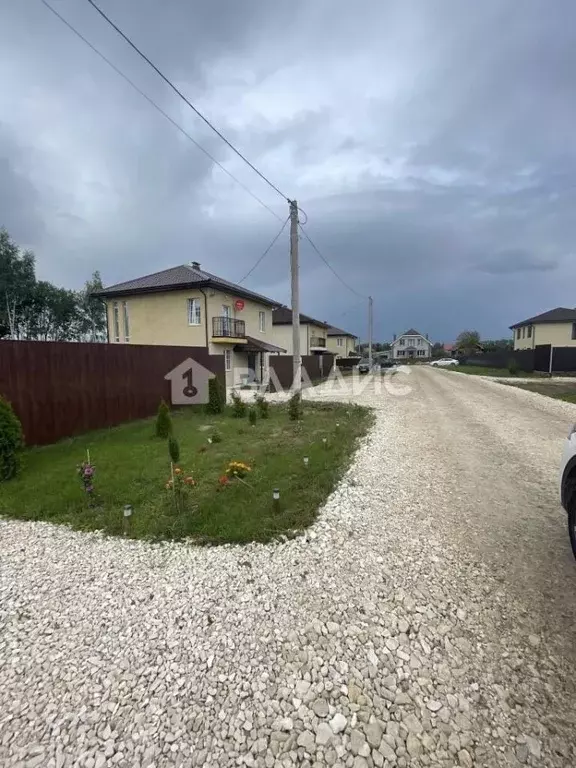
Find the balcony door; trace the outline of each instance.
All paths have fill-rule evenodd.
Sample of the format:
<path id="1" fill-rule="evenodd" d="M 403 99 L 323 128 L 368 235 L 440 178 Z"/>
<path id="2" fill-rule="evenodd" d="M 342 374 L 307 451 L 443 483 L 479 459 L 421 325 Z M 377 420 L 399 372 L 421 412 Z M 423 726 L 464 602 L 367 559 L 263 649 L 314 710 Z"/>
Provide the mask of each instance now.
<path id="1" fill-rule="evenodd" d="M 224 335 L 228 336 L 232 336 L 232 309 L 230 305 L 222 304 L 222 323 Z"/>

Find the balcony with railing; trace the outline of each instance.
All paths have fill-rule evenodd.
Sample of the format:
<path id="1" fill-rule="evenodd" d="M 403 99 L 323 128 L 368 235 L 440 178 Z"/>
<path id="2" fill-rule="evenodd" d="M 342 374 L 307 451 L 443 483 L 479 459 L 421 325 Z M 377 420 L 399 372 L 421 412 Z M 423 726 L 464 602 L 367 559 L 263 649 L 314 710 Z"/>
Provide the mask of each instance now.
<path id="1" fill-rule="evenodd" d="M 326 338 L 320 337 L 310 337 L 310 349 L 322 349 L 326 348 Z"/>
<path id="2" fill-rule="evenodd" d="M 212 317 L 212 337 L 214 341 L 221 341 L 229 339 L 240 340 L 246 340 L 246 336 L 245 321 L 231 318 L 224 316 Z"/>

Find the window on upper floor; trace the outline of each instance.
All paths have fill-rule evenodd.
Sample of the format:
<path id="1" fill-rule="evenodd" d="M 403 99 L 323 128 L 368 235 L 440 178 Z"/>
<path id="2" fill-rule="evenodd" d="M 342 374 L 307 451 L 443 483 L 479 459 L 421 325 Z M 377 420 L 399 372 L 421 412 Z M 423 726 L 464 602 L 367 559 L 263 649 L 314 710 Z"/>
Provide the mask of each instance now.
<path id="1" fill-rule="evenodd" d="M 126 301 L 123 301 L 122 304 L 123 313 L 124 333 L 124 339 L 127 344 L 130 340 L 130 327 L 129 318 L 128 305 Z"/>
<path id="2" fill-rule="evenodd" d="M 266 330 L 266 315 L 265 311 L 259 311 L 259 331 L 261 332 L 265 332 Z"/>
<path id="3" fill-rule="evenodd" d="M 525 338 L 526 332 L 526 327 L 523 327 L 522 330 L 522 338 Z"/>
<path id="4" fill-rule="evenodd" d="M 405 340 L 406 339 L 402 338 L 399 340 L 399 344 L 400 346 L 404 346 L 405 344 Z"/>
<path id="5" fill-rule="evenodd" d="M 338 347 L 342 347 L 343 345 L 343 338 L 339 337 L 338 337 L 336 341 L 336 343 Z"/>
<path id="6" fill-rule="evenodd" d="M 532 337 L 532 326 L 528 326 L 527 331 L 527 337 L 530 338 Z"/>
<path id="7" fill-rule="evenodd" d="M 201 324 L 201 308 L 200 299 L 196 298 L 189 298 L 188 301 L 188 324 L 196 326 Z"/>
<path id="8" fill-rule="evenodd" d="M 119 307 L 118 302 L 113 302 L 113 328 L 114 342 L 120 342 L 120 330 Z"/>
<path id="9" fill-rule="evenodd" d="M 521 337 L 521 328 L 518 328 L 517 331 L 517 339 L 520 339 Z"/>
<path id="10" fill-rule="evenodd" d="M 417 340 L 417 344 L 418 346 L 422 346 L 423 342 L 423 339 L 419 337 Z"/>

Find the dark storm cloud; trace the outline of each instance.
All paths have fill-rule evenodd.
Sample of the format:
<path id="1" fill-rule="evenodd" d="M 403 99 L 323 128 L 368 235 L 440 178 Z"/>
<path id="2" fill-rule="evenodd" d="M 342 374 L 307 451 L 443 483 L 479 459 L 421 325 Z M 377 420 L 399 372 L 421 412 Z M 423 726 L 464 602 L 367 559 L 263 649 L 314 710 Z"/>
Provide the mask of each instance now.
<path id="1" fill-rule="evenodd" d="M 502 251 L 490 259 L 478 265 L 478 270 L 491 274 L 511 274 L 519 272 L 546 272 L 555 270 L 558 266 L 558 262 L 551 259 L 543 259 L 526 251 L 518 250 Z"/>
<path id="2" fill-rule="evenodd" d="M 560 0 L 551 8 L 536 0 L 516 4 L 492 0 L 482 3 L 360 0 L 353 5 L 323 1 L 289 4 L 224 1 L 194 4 L 181 0 L 165 3 L 127 0 L 100 0 L 103 7 L 175 82 L 287 195 L 296 197 L 310 219 L 306 229 L 340 274 L 361 294 L 373 293 L 377 335 L 384 338 L 413 325 L 447 342 L 464 327 L 477 327 L 484 336 L 501 336 L 517 318 L 573 301 L 576 186 L 576 85 L 576 5 Z M 0 43 L 0 220 L 23 245 L 34 246 L 42 276 L 73 287 L 98 267 L 109 283 L 193 259 L 230 279 L 241 279 L 281 226 L 65 28 L 38 2 L 3 4 Z M 288 206 L 223 145 L 112 32 L 87 3 L 53 0 L 54 5 L 185 129 L 283 219 Z M 365 334 L 365 303 L 342 286 L 303 239 L 301 245 L 303 310 Z M 283 239 L 246 283 L 252 288 L 289 301 L 287 238 Z"/>

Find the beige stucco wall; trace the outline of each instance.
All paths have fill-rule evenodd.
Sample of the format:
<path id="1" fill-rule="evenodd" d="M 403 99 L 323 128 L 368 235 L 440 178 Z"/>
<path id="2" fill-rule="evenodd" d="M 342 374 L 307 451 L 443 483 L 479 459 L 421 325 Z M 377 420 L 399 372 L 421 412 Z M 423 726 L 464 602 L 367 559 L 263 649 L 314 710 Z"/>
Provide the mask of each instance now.
<path id="1" fill-rule="evenodd" d="M 352 351 L 354 352 L 356 344 L 356 340 L 348 336 L 343 336 L 339 337 L 333 336 L 327 337 L 327 348 L 329 351 L 337 356 L 344 357 L 348 357 Z M 342 346 L 338 346 L 337 339 L 339 338 L 343 339 Z"/>
<path id="2" fill-rule="evenodd" d="M 212 317 L 222 316 L 222 306 L 225 304 L 231 307 L 231 317 L 245 321 L 247 335 L 270 342 L 272 338 L 272 308 L 244 298 L 244 310 L 235 310 L 234 303 L 240 297 L 204 288 L 207 302 L 207 319 L 205 310 L 204 295 L 198 290 L 173 291 L 132 296 L 107 301 L 108 323 L 111 344 L 114 342 L 113 305 L 117 300 L 120 311 L 120 343 L 126 343 L 122 315 L 122 301 L 126 300 L 130 322 L 130 343 L 137 344 L 199 346 L 206 346 L 206 326 L 208 329 L 208 340 L 210 352 L 217 355 L 220 344 L 212 342 Z M 188 322 L 188 298 L 198 298 L 201 303 L 201 325 L 191 327 Z M 259 330 L 259 311 L 265 311 L 265 332 Z"/>
<path id="3" fill-rule="evenodd" d="M 316 325 L 307 323 L 300 325 L 300 339 L 301 355 L 311 355 L 309 342 L 311 338 L 326 338 L 326 329 Z M 286 354 L 293 355 L 293 332 L 292 325 L 285 325 L 277 325 L 273 326 L 273 332 L 272 343 L 286 350 Z"/>
<path id="4" fill-rule="evenodd" d="M 572 339 L 572 322 L 567 323 L 543 324 L 539 324 L 532 326 L 532 337 L 528 339 L 527 335 L 528 331 L 526 326 L 526 334 L 523 338 L 517 339 L 517 330 L 514 331 L 514 350 L 530 349 L 538 345 L 550 344 L 553 346 L 563 346 L 576 347 L 576 339 Z"/>

